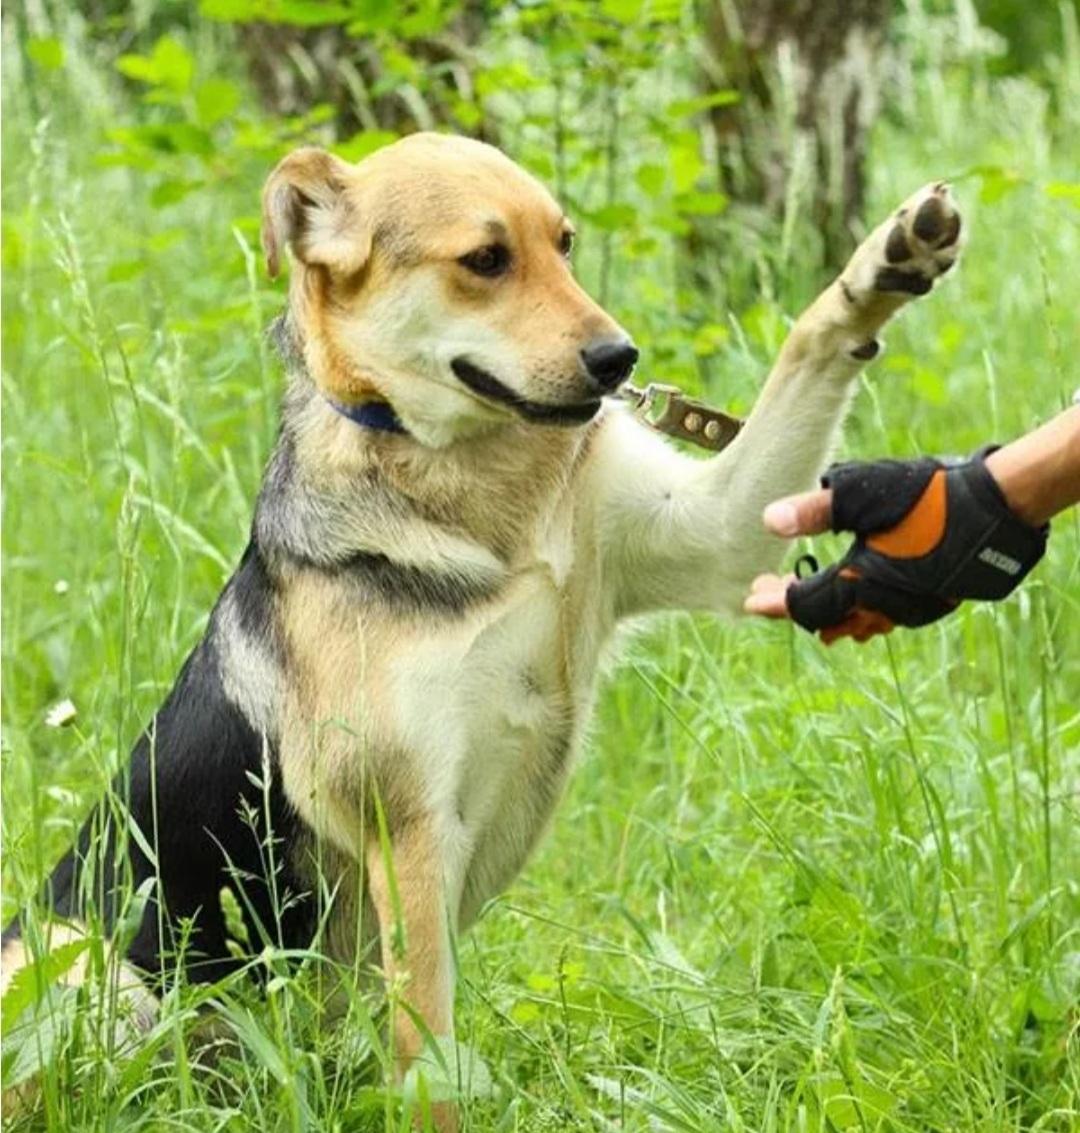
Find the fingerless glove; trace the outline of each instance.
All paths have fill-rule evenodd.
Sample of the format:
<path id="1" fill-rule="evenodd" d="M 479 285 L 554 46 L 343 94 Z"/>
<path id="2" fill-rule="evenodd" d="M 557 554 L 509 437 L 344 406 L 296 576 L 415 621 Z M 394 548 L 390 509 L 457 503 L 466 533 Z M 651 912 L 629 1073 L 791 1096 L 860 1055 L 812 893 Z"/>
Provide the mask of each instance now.
<path id="1" fill-rule="evenodd" d="M 934 458 L 843 463 L 830 467 L 821 484 L 833 490 L 833 531 L 855 531 L 855 542 L 840 562 L 810 577 L 793 582 L 786 593 L 791 618 L 810 631 L 822 631 L 826 640 L 847 634 L 861 639 L 897 626 L 922 626 L 943 617 L 965 599 L 999 599 L 1008 596 L 1044 555 L 1050 525 L 1034 528 L 1013 515 L 985 460 L 996 446 L 990 446 L 963 463 L 948 465 Z"/>

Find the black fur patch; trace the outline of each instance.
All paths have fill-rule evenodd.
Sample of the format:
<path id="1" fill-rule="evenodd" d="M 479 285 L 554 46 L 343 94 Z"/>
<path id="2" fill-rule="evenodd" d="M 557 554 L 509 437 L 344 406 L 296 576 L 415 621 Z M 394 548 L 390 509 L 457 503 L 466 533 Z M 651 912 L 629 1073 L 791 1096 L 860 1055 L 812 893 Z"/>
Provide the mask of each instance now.
<path id="1" fill-rule="evenodd" d="M 301 893 L 287 856 L 298 821 L 286 800 L 272 751 L 264 769 L 263 740 L 224 694 L 213 640 L 204 639 L 184 664 L 174 688 L 133 751 L 129 769 L 114 782 L 113 799 L 101 802 L 85 823 L 75 847 L 59 863 L 46 886 L 46 902 L 59 914 L 93 923 L 95 910 L 110 931 L 124 911 L 119 899 L 153 879 L 153 891 L 127 945 L 128 960 L 152 977 L 175 968 L 178 948 L 190 922 L 190 937 L 182 962 L 190 981 L 216 981 L 242 964 L 228 953 L 219 891 L 228 885 L 236 895 L 248 929 L 251 951 L 257 954 L 266 942 L 294 948 L 310 943 L 316 920 L 312 901 Z M 135 824 L 157 860 L 153 863 L 130 832 L 129 823 Z M 255 783 L 269 773 L 266 789 Z"/>
<path id="2" fill-rule="evenodd" d="M 383 554 L 363 552 L 352 555 L 340 565 L 339 572 L 365 589 L 364 599 L 380 601 L 398 614 L 439 613 L 462 614 L 471 606 L 492 596 L 496 588 L 490 584 L 458 573 L 444 572 L 396 562 Z"/>
<path id="3" fill-rule="evenodd" d="M 241 629 L 255 639 L 266 641 L 273 638 L 273 614 L 272 603 L 276 586 L 267 569 L 265 561 L 256 541 L 253 536 L 244 552 L 237 570 L 230 581 L 228 589 L 232 596 Z"/>
<path id="4" fill-rule="evenodd" d="M 352 500 L 312 491 L 299 474 L 294 443 L 287 432 L 280 439 L 266 473 L 257 508 L 255 527 L 261 549 L 260 568 L 269 586 L 273 584 L 265 562 L 269 557 L 274 571 L 295 568 L 310 569 L 356 584 L 356 603 L 375 602 L 401 614 L 461 614 L 471 606 L 494 596 L 498 583 L 459 571 L 437 569 L 399 562 L 380 552 L 359 550 L 342 542 L 342 533 L 349 529 L 347 509 L 363 507 L 387 517 L 386 522 L 399 522 L 412 510 L 410 504 L 393 494 L 373 476 L 357 479 Z"/>

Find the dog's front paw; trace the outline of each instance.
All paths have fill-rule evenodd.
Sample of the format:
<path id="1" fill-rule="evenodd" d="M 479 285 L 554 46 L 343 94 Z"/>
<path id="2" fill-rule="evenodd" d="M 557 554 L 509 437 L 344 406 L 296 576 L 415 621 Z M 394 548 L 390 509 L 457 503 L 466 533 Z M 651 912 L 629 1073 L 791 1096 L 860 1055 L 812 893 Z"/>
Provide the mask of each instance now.
<path id="1" fill-rule="evenodd" d="M 854 313 L 868 316 L 871 322 L 883 321 L 911 298 L 923 295 L 930 291 L 936 279 L 952 268 L 960 254 L 962 225 L 961 216 L 947 184 L 939 181 L 926 186 L 912 196 L 859 246 L 840 279 L 840 286 Z"/>
<path id="2" fill-rule="evenodd" d="M 936 278 L 950 270 L 958 258 L 961 246 L 962 221 L 947 184 L 940 182 L 925 187 L 902 205 L 893 219 L 882 226 L 874 235 L 879 237 L 883 229 L 888 229 L 884 244 L 884 265 L 877 265 L 872 287 L 879 292 L 902 292 L 912 295 L 923 295 L 931 289 Z"/>

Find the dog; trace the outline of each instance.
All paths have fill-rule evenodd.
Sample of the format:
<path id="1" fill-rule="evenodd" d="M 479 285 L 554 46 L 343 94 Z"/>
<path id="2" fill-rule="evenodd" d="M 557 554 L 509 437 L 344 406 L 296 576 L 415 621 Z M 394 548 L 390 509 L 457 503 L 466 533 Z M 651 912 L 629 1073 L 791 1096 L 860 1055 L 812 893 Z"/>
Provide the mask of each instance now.
<path id="1" fill-rule="evenodd" d="M 570 267 L 574 228 L 545 187 L 495 148 L 466 138 L 419 133 L 351 165 L 317 148 L 300 148 L 277 165 L 264 188 L 262 238 L 270 275 L 293 257 L 287 309 L 274 330 L 289 376 L 279 435 L 258 496 L 249 543 L 194 649 L 115 787 L 141 837 L 128 837 L 125 817 L 99 807 L 47 884 L 46 902 L 70 927 L 85 920 L 90 899 L 106 928 L 121 916 L 121 893 L 147 896 L 126 951 L 127 970 L 148 985 L 178 963 L 191 980 L 218 980 L 241 965 L 222 888 L 242 891 L 241 914 L 250 940 L 306 948 L 318 932 L 323 952 L 348 965 L 362 953 L 405 993 L 390 1026 L 399 1072 L 453 1033 L 453 940 L 521 870 L 561 796 L 591 711 L 600 658 L 620 621 L 668 609 L 738 613 L 752 577 L 776 565 L 783 546 L 764 531 L 760 513 L 769 500 L 808 488 L 826 464 L 860 370 L 878 351 L 882 325 L 954 264 L 960 248 L 960 217 L 945 183 L 924 187 L 860 245 L 842 273 L 795 323 L 745 428 L 724 452 L 703 461 L 679 453 L 614 397 L 639 358 L 629 334 L 578 285 Z M 4 934 L 4 980 L 31 956 L 16 920 Z M 457 1127 L 453 1105 L 436 1108 L 437 1129 Z"/>

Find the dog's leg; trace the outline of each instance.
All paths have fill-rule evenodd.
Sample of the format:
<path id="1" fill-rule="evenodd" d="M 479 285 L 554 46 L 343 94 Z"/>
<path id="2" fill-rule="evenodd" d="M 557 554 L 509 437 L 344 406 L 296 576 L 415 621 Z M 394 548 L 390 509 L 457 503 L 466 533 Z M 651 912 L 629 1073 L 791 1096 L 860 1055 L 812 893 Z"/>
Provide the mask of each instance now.
<path id="1" fill-rule="evenodd" d="M 930 291 L 935 279 L 951 268 L 959 253 L 960 218 L 946 185 L 938 183 L 921 189 L 861 244 L 838 279 L 829 286 L 795 323 L 751 416 L 736 441 L 715 458 L 699 462 L 678 455 L 623 413 L 605 430 L 594 466 L 604 481 L 599 486 L 601 539 L 608 553 L 620 616 L 657 608 L 703 608 L 737 611 L 753 575 L 775 568 L 786 547 L 763 530 L 762 508 L 775 498 L 810 488 L 829 457 L 858 372 L 881 349 L 876 336 L 886 322 L 911 299 Z"/>
<path id="2" fill-rule="evenodd" d="M 379 921 L 382 963 L 395 1003 L 392 1034 L 397 1071 L 400 1079 L 423 1052 L 426 1030 L 436 1041 L 453 1038 L 453 970 L 442 854 L 434 823 L 419 817 L 392 835 L 389 856 L 377 838 L 370 842 L 365 858 L 367 884 Z M 438 1133 L 453 1133 L 457 1128 L 457 1112 L 454 1103 L 434 1103 L 431 1110 Z M 453 1050 L 446 1050 L 447 1057 L 454 1058 Z"/>

